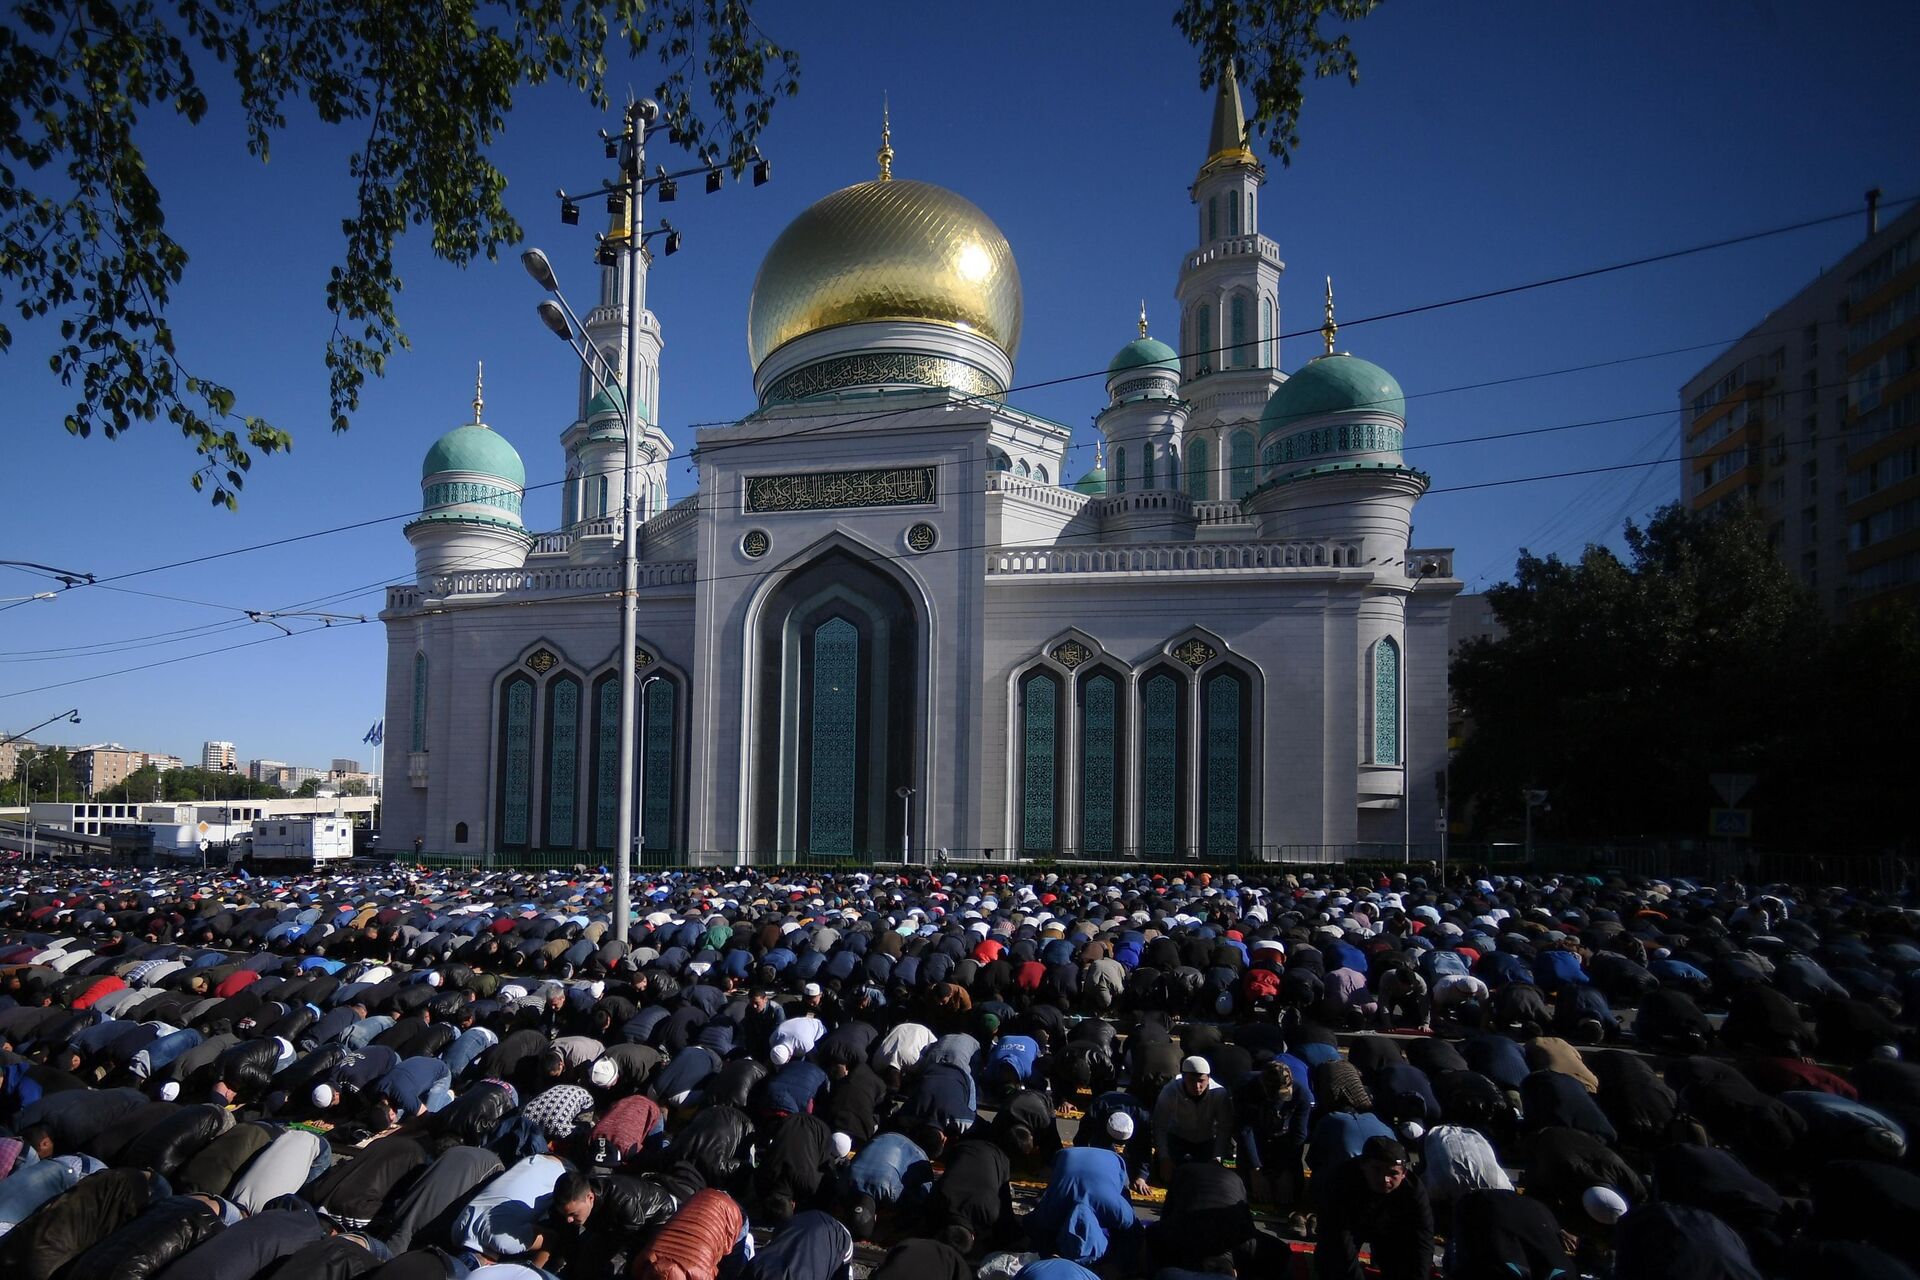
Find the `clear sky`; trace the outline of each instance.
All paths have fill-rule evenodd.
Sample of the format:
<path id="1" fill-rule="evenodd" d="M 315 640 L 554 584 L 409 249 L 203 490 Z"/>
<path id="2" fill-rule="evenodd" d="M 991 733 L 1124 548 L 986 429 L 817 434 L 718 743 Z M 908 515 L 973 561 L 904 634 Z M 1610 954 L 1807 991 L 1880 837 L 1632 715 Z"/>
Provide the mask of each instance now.
<path id="1" fill-rule="evenodd" d="M 1920 193 L 1920 96 L 1912 88 L 1920 9 L 1908 0 L 1426 4 L 1393 0 L 1353 32 L 1363 79 L 1311 84 L 1295 164 L 1270 166 L 1261 226 L 1283 253 L 1282 332 L 1318 326 L 1323 276 L 1333 275 L 1343 323 L 1340 346 L 1393 370 L 1408 392 L 1409 457 L 1434 479 L 1417 512 L 1416 545 L 1457 547 L 1456 569 L 1477 589 L 1510 574 L 1517 548 L 1572 554 L 1677 494 L 1678 463 L 1475 490 L 1481 482 L 1676 458 L 1679 385 L 1863 236 L 1861 219 L 1598 279 L 1372 325 L 1362 317 L 1840 212 L 1877 184 L 1891 200 Z M 70 401 L 45 368 L 52 333 L 17 323 L 15 351 L 0 359 L 1 555 L 111 576 L 372 519 L 383 523 L 126 579 L 0 612 L 0 733 L 77 705 L 85 721 L 52 741 L 103 741 L 197 758 L 203 738 L 233 739 L 243 759 L 371 758 L 360 737 L 381 713 L 385 638 L 377 622 L 285 638 L 242 612 L 306 607 L 374 618 L 386 583 L 412 574 L 401 523 L 419 505 L 418 461 L 436 435 L 469 419 L 475 360 L 485 360 L 487 419 L 520 449 L 532 486 L 562 475 L 558 436 L 574 413 L 575 359 L 536 322 L 537 291 L 512 255 L 462 271 L 434 261 L 421 234 L 403 246 L 401 316 L 413 344 L 369 390 L 351 432 L 326 431 L 323 289 L 349 199 L 348 135 L 297 124 L 264 166 L 245 155 L 232 109 L 220 104 L 197 130 L 159 121 L 142 132 L 174 233 L 193 255 L 174 313 L 185 363 L 235 387 L 241 405 L 295 431 L 295 452 L 256 465 L 236 514 L 213 509 L 186 486 L 193 455 L 161 424 L 116 441 L 69 439 L 58 425 Z M 1103 370 L 1146 298 L 1157 336 L 1173 338 L 1175 273 L 1197 227 L 1185 191 L 1203 157 L 1211 106 L 1164 3 L 813 4 L 763 3 L 762 26 L 803 55 L 800 96 L 782 103 L 764 143 L 774 182 L 706 196 L 691 182 L 668 212 L 685 247 L 653 270 L 649 302 L 664 326 L 661 421 L 682 448 L 696 423 L 732 419 L 751 408 L 745 309 L 757 264 L 781 226 L 822 194 L 873 176 L 882 91 L 891 94 L 897 174 L 950 186 L 985 209 L 1011 239 L 1025 287 L 1018 383 Z M 545 90 L 525 97 L 497 151 L 512 206 L 578 306 L 593 296 L 592 223 L 561 227 L 551 192 L 604 177 L 594 114 L 573 94 Z M 1100 382 L 1095 377 L 1015 395 L 1016 404 L 1076 427 L 1069 479 L 1089 466 Z M 529 494 L 529 525 L 558 524 L 558 491 Z M 0 598 L 44 590 L 46 580 L 0 569 Z M 1319 349 L 1314 336 L 1285 340 L 1281 363 L 1294 369 Z M 1478 444 L 1446 441 L 1578 423 L 1595 424 Z M 674 463 L 672 497 L 692 491 L 691 468 Z M 652 63 L 634 67 L 636 92 L 655 83 Z"/>

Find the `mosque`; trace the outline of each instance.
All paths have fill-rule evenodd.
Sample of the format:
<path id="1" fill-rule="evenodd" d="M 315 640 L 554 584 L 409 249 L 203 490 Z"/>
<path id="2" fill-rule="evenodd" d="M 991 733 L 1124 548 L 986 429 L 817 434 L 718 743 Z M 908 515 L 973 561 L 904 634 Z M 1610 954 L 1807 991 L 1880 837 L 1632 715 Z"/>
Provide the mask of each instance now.
<path id="1" fill-rule="evenodd" d="M 1240 93 L 1230 75 L 1217 96 L 1206 152 L 1190 189 L 1197 243 L 1180 260 L 1177 349 L 1140 328 L 1108 365 L 1093 468 L 1068 480 L 1070 429 L 1008 403 L 1022 326 L 1022 288 L 1011 246 L 991 218 L 956 192 L 894 175 L 884 138 L 877 178 L 827 195 L 798 216 L 766 251 L 747 314 L 756 411 L 694 437 L 698 491 L 668 505 L 665 466 L 676 447 L 659 426 L 661 324 L 644 308 L 638 326 L 640 569 L 635 820 L 643 861 L 721 864 L 843 857 L 1324 860 L 1433 841 L 1445 758 L 1451 550 L 1411 548 L 1412 511 L 1430 481 L 1402 459 L 1405 400 L 1389 373 L 1336 347 L 1330 284 L 1323 355 L 1282 372 L 1279 245 L 1259 229 L 1264 169 L 1248 146 Z M 625 402 L 582 372 L 577 414 L 560 436 L 566 477 L 557 531 L 526 527 L 522 458 L 481 416 L 436 440 L 422 464 L 422 514 L 405 527 L 418 575 L 387 593 L 386 838 L 439 853 L 599 860 L 614 848 L 620 736 L 619 652 Z M 607 267 L 585 330 L 612 370 L 626 368 L 624 273 Z"/>

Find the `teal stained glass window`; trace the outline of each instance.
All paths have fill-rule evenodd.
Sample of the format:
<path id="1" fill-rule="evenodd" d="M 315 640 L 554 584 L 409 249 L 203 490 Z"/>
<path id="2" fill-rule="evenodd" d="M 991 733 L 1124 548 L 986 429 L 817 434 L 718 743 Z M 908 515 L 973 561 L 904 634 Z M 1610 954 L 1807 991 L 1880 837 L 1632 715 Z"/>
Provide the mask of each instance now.
<path id="1" fill-rule="evenodd" d="M 1142 488 L 1149 491 L 1157 487 L 1157 449 L 1152 443 L 1142 445 Z"/>
<path id="2" fill-rule="evenodd" d="M 644 759 L 642 765 L 643 794 L 641 807 L 642 849 L 649 852 L 669 851 L 673 846 L 672 825 L 674 809 L 674 768 L 673 747 L 676 735 L 676 690 L 672 681 L 658 677 L 643 684 Z"/>
<path id="3" fill-rule="evenodd" d="M 1125 492 L 1127 488 L 1127 459 L 1125 447 L 1117 447 L 1114 451 L 1114 460 L 1112 473 L 1113 491 L 1117 493 Z"/>
<path id="4" fill-rule="evenodd" d="M 1238 236 L 1241 230 L 1240 199 L 1238 192 L 1228 195 L 1228 232 L 1230 236 Z"/>
<path id="5" fill-rule="evenodd" d="M 1211 370 L 1214 365 L 1214 359 L 1210 308 L 1203 305 L 1198 310 L 1195 357 L 1198 369 Z"/>
<path id="6" fill-rule="evenodd" d="M 1396 644 L 1391 638 L 1383 638 L 1374 646 L 1373 681 L 1374 704 L 1373 761 L 1377 764 L 1400 764 L 1400 654 Z"/>
<path id="7" fill-rule="evenodd" d="M 500 842 L 503 847 L 524 848 L 529 844 L 533 738 L 533 687 L 530 681 L 520 678 L 508 682 L 503 693 L 500 775 L 501 779 L 501 815 Z"/>
<path id="8" fill-rule="evenodd" d="M 548 687 L 548 734 L 546 772 L 546 848 L 571 849 L 576 839 L 581 686 L 577 679 L 569 676 L 556 679 Z"/>
<path id="9" fill-rule="evenodd" d="M 1163 672 L 1148 678 L 1143 688 L 1142 852 L 1149 856 L 1166 856 L 1174 854 L 1178 841 L 1178 795 L 1180 786 L 1179 735 L 1180 687 L 1174 675 Z"/>
<path id="10" fill-rule="evenodd" d="M 1228 671 L 1213 675 L 1206 684 L 1205 708 L 1204 849 L 1209 856 L 1227 856 L 1241 853 L 1242 762 L 1246 744 L 1246 728 L 1242 722 L 1244 701 L 1242 678 Z"/>
<path id="11" fill-rule="evenodd" d="M 1245 497 L 1254 487 L 1255 438 L 1249 431 L 1237 431 L 1232 435 L 1230 443 L 1231 497 L 1237 500 Z"/>
<path id="12" fill-rule="evenodd" d="M 1263 299 L 1261 306 L 1259 363 L 1264 367 L 1274 367 L 1277 363 L 1273 339 L 1273 306 L 1271 302 Z"/>
<path id="13" fill-rule="evenodd" d="M 814 853 L 854 853 L 855 798 L 859 672 L 857 628 L 845 618 L 833 618 L 821 624 L 813 633 L 812 713 L 810 731 L 811 779 L 809 793 L 808 849 Z"/>
<path id="14" fill-rule="evenodd" d="M 1247 344 L 1247 300 L 1245 296 L 1236 294 L 1230 301 L 1230 331 L 1232 347 L 1230 358 L 1222 363 L 1236 367 L 1246 366 L 1253 363 Z"/>
<path id="15" fill-rule="evenodd" d="M 1109 675 L 1097 673 L 1084 681 L 1082 698 L 1081 753 L 1081 851 L 1098 854 L 1114 854 L 1117 846 L 1119 750 L 1117 682 Z"/>
<path id="16" fill-rule="evenodd" d="M 1189 497 L 1197 502 L 1207 500 L 1210 495 L 1210 483 L 1211 461 L 1209 445 L 1204 438 L 1196 438 L 1188 446 L 1187 468 Z"/>
<path id="17" fill-rule="evenodd" d="M 1022 686 L 1022 850 L 1052 851 L 1056 846 L 1058 710 L 1059 683 L 1050 675 L 1042 673 L 1030 676 Z"/>
<path id="18" fill-rule="evenodd" d="M 594 791 L 594 849 L 613 850 L 616 843 L 618 816 L 620 705 L 620 685 L 617 677 L 601 681 L 596 688 Z"/>
<path id="19" fill-rule="evenodd" d="M 424 652 L 417 652 L 413 664 L 413 699 L 410 744 L 410 751 L 423 753 L 426 749 L 426 731 L 428 696 L 428 660 Z"/>

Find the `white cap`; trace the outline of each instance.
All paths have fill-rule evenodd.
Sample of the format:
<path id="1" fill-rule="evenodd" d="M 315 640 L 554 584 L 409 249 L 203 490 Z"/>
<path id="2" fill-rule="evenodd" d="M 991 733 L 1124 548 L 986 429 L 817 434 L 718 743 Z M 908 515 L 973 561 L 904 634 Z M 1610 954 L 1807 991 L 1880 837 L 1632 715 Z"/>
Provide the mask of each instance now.
<path id="1" fill-rule="evenodd" d="M 162 1084 L 159 1093 L 161 1100 L 174 1101 L 179 1097 L 181 1090 L 181 1085 L 179 1081 L 170 1080 Z"/>
<path id="2" fill-rule="evenodd" d="M 443 976 L 438 970 L 429 970 L 424 980 L 429 986 L 437 988 L 441 986 L 444 980 Z"/>
<path id="3" fill-rule="evenodd" d="M 792 1048 L 786 1041 L 772 1045 L 770 1052 L 771 1064 L 777 1067 L 785 1065 L 792 1058 Z"/>
<path id="4" fill-rule="evenodd" d="M 851 1154 L 853 1147 L 853 1140 L 850 1135 L 843 1132 L 836 1132 L 831 1136 L 836 1158 L 844 1158 Z"/>
<path id="5" fill-rule="evenodd" d="M 323 1083 L 316 1086 L 312 1092 L 312 1099 L 315 1105 L 324 1108 L 331 1106 L 337 1095 L 332 1086 Z"/>
<path id="6" fill-rule="evenodd" d="M 1426 1131 L 1424 1125 L 1417 1121 L 1407 1121 L 1400 1128 L 1401 1135 L 1406 1141 L 1417 1142 L 1425 1135 Z"/>
<path id="7" fill-rule="evenodd" d="M 1582 1195 L 1581 1204 L 1588 1216 L 1600 1223 L 1610 1225 L 1616 1222 L 1627 1213 L 1629 1206 L 1623 1197 L 1610 1186 L 1589 1187 Z"/>
<path id="8" fill-rule="evenodd" d="M 1106 1129 L 1109 1137 L 1117 1141 L 1130 1141 L 1135 1134 L 1135 1124 L 1132 1116 L 1123 1111 L 1117 1111 L 1107 1116 Z"/>
<path id="9" fill-rule="evenodd" d="M 1201 1075 L 1210 1075 L 1210 1065 L 1206 1059 L 1197 1055 L 1186 1057 L 1181 1063 L 1181 1070 L 1182 1074 Z"/>
<path id="10" fill-rule="evenodd" d="M 594 1060 L 589 1069 L 589 1079 L 594 1086 L 602 1089 L 610 1088 L 618 1081 L 619 1075 L 618 1067 L 611 1059 L 604 1057 Z"/>
<path id="11" fill-rule="evenodd" d="M 803 988 L 803 996 L 810 998 L 819 997 L 823 995 L 823 990 L 819 983 L 815 982 L 808 982 Z"/>

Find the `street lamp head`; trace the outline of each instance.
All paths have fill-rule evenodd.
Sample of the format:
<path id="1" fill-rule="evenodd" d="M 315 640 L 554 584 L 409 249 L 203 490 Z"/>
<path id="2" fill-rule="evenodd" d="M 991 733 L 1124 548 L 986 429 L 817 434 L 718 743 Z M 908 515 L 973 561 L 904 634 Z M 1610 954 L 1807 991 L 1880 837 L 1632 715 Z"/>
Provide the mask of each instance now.
<path id="1" fill-rule="evenodd" d="M 578 225 L 580 213 L 578 204 L 572 200 L 563 198 L 561 205 L 561 220 L 564 225 Z"/>
<path id="2" fill-rule="evenodd" d="M 752 174 L 753 185 L 757 187 L 765 185 L 770 179 L 770 163 L 755 147 L 753 155 L 754 164 Z"/>
<path id="3" fill-rule="evenodd" d="M 528 248 L 521 253 L 521 260 L 528 273 L 541 287 L 549 292 L 558 292 L 558 282 L 550 262 L 539 248 Z"/>
<path id="4" fill-rule="evenodd" d="M 681 240 L 680 232 L 670 229 L 665 239 L 665 254 L 671 256 L 679 251 Z"/>
<path id="5" fill-rule="evenodd" d="M 560 306 L 551 299 L 540 301 L 536 309 L 543 323 L 562 340 L 571 342 L 573 335 L 571 327 Z"/>
<path id="6" fill-rule="evenodd" d="M 710 194 L 718 192 L 722 185 L 722 175 L 720 169 L 714 168 L 707 172 L 705 187 L 706 192 Z"/>

